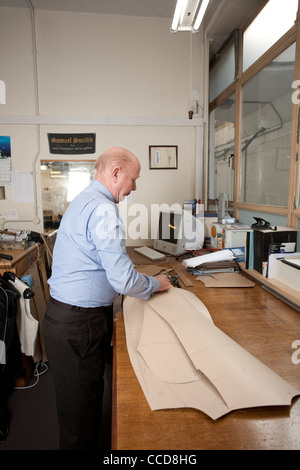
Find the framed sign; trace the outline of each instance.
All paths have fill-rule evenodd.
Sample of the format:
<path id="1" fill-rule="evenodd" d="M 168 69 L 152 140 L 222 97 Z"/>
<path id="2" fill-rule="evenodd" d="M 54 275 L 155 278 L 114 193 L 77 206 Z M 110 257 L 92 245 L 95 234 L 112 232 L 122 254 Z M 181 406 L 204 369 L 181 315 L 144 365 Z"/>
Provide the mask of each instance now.
<path id="1" fill-rule="evenodd" d="M 95 153 L 95 147 L 96 135 L 95 133 L 73 134 L 54 134 L 48 133 L 49 150 L 51 154 L 77 155 L 78 154 L 88 154 Z"/>
<path id="2" fill-rule="evenodd" d="M 149 169 L 177 169 L 178 165 L 178 151 L 177 146 L 149 146 Z"/>

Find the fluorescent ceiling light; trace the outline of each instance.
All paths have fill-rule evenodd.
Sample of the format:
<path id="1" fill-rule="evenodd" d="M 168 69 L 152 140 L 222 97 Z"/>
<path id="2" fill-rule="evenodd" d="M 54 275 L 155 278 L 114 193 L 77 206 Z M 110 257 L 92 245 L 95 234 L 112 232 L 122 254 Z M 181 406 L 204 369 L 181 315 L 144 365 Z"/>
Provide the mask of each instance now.
<path id="1" fill-rule="evenodd" d="M 204 16 L 208 6 L 210 0 L 202 0 L 202 2 L 195 21 L 194 26 L 194 31 L 198 31 L 202 22 Z"/>
<path id="2" fill-rule="evenodd" d="M 172 23 L 171 30 L 173 32 L 180 31 L 188 31 L 197 32 L 199 29 L 210 0 L 177 0 L 176 6 Z"/>
<path id="3" fill-rule="evenodd" d="M 172 24 L 171 29 L 173 32 L 177 31 L 179 24 L 182 12 L 187 2 L 187 0 L 177 0 L 177 2 L 175 10 Z"/>

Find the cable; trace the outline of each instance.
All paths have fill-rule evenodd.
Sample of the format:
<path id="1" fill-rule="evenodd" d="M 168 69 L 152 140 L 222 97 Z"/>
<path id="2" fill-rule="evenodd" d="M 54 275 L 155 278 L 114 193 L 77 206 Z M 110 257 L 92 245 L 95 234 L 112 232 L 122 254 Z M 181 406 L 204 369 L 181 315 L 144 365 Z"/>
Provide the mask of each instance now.
<path id="1" fill-rule="evenodd" d="M 32 384 L 24 387 L 12 387 L 16 390 L 24 390 L 32 388 L 39 382 L 39 377 L 48 371 L 48 367 L 44 362 L 40 361 L 36 363 L 35 368 L 33 375 L 36 377 L 36 381 Z M 40 372 L 38 371 L 38 367 L 41 366 L 45 367 L 45 370 Z"/>

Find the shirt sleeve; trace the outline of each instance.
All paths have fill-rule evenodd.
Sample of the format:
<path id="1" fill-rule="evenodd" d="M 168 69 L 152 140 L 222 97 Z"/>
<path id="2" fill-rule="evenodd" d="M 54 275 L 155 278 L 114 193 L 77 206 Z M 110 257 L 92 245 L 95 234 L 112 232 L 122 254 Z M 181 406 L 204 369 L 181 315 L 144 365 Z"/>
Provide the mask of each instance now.
<path id="1" fill-rule="evenodd" d="M 124 226 L 120 218 L 117 207 L 113 204 L 108 203 L 99 205 L 91 221 L 89 234 L 96 248 L 102 267 L 105 271 L 109 282 L 116 292 L 121 294 L 143 299 L 147 299 L 155 292 L 159 289 L 160 283 L 155 277 L 147 276 L 137 272 L 126 251 L 126 246 L 125 239 L 126 235 Z"/>

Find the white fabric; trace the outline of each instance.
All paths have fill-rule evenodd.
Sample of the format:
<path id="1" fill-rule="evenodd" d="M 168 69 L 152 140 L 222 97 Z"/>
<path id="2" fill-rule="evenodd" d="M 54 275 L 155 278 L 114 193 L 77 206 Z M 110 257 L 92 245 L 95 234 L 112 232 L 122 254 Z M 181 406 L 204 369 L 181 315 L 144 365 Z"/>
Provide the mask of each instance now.
<path id="1" fill-rule="evenodd" d="M 14 281 L 10 281 L 19 292 L 20 292 L 21 296 L 19 300 L 16 320 L 17 326 L 21 347 L 21 352 L 28 356 L 35 357 L 37 353 L 37 349 L 39 345 L 37 340 L 38 336 L 39 322 L 32 316 L 30 306 L 30 299 L 25 299 L 23 296 L 25 290 L 28 289 L 28 285 L 16 277 Z"/>

